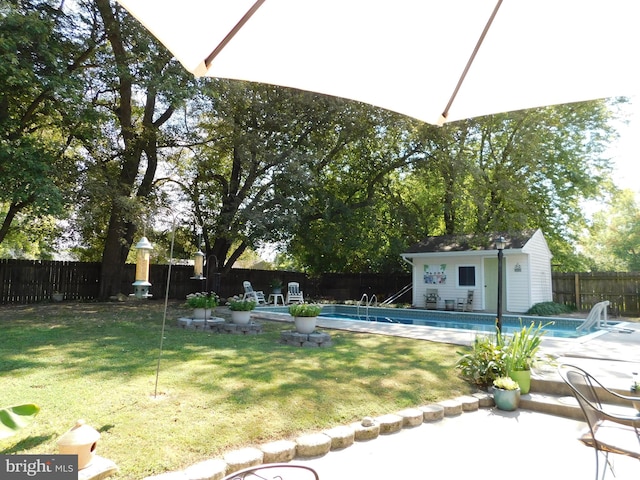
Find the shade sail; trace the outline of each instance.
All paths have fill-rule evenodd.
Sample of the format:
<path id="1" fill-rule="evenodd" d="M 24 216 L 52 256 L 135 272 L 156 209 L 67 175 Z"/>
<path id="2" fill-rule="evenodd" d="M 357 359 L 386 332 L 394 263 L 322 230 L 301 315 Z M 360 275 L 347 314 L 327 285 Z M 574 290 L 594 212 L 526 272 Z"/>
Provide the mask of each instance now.
<path id="1" fill-rule="evenodd" d="M 634 56 L 640 41 L 640 30 L 637 26 L 640 7 L 634 0 L 391 0 L 257 0 L 161 0 L 117 0 L 156 36 L 192 74 L 261 82 L 317 92 L 362 101 L 436 124 L 495 113 L 615 96 L 630 96 L 638 94 L 640 77 Z M 209 63 L 204 61 L 218 48 L 219 52 Z M 224 40 L 235 29 L 238 33 Z M 238 25 L 249 11 L 245 23 Z"/>

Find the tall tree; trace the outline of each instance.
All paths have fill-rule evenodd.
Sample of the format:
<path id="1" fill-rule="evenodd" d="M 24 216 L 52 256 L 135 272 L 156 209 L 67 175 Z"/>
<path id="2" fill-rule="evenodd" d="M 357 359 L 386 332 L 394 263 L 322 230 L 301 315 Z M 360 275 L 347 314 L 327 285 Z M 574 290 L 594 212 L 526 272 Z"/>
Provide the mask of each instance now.
<path id="1" fill-rule="evenodd" d="M 85 29 L 102 33 L 107 41 L 99 46 L 87 77 L 87 94 L 91 95 L 93 106 L 104 120 L 100 125 L 103 134 L 93 141 L 85 141 L 86 160 L 85 181 L 83 193 L 86 197 L 85 205 L 92 209 L 88 217 L 93 219 L 96 226 L 105 225 L 105 231 L 97 230 L 97 235 L 101 236 L 104 247 L 101 258 L 100 298 L 105 298 L 119 292 L 122 279 L 123 268 L 138 227 L 145 215 L 145 202 L 151 194 L 160 157 L 159 148 L 170 141 L 161 129 L 168 123 L 175 111 L 193 93 L 191 76 L 174 60 L 169 52 L 155 41 L 146 31 L 119 6 L 107 0 L 81 2 L 88 22 Z"/>
<path id="2" fill-rule="evenodd" d="M 91 44 L 76 41 L 73 27 L 77 19 L 71 12 L 65 11 L 59 1 L 5 1 L 0 13 L 0 145 L 0 175 L 3 187 L 0 191 L 0 243 L 6 239 L 16 221 L 21 221 L 21 230 L 30 225 L 51 224 L 45 217 L 52 215 L 62 216 L 75 188 L 75 153 L 70 147 L 72 135 L 78 131 L 80 120 L 87 117 L 82 96 L 82 84 L 78 69 L 83 60 L 92 50 Z M 33 238 L 42 238 L 42 233 L 38 233 L 32 228 Z M 14 238 L 25 239 L 16 232 Z"/>

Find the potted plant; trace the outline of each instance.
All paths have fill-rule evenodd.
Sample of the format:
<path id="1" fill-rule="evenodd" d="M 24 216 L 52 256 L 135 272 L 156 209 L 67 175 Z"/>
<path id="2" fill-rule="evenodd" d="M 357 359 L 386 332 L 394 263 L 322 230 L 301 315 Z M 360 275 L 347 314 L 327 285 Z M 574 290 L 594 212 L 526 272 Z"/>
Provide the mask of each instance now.
<path id="1" fill-rule="evenodd" d="M 294 317 L 294 323 L 298 333 L 307 334 L 311 333 L 315 330 L 317 318 L 321 311 L 321 306 L 317 305 L 301 303 L 288 306 L 290 315 Z"/>
<path id="2" fill-rule="evenodd" d="M 503 346 L 493 338 L 485 335 L 475 337 L 471 352 L 467 353 L 458 352 L 462 355 L 456 364 L 456 366 L 460 371 L 462 378 L 475 385 L 484 389 L 488 389 L 496 378 L 507 375 L 507 371 L 505 366 Z"/>
<path id="3" fill-rule="evenodd" d="M 250 316 L 251 312 L 256 306 L 256 302 L 252 300 L 246 300 L 242 298 L 238 297 L 231 297 L 226 304 L 231 311 L 231 317 L 232 323 L 243 325 L 250 323 Z"/>
<path id="4" fill-rule="evenodd" d="M 505 358 L 505 363 L 508 376 L 518 382 L 522 394 L 526 394 L 530 392 L 531 376 L 531 368 L 534 363 L 541 344 L 541 338 L 545 333 L 543 328 L 550 324 L 538 323 L 537 328 L 533 322 L 528 326 L 524 326 L 512 336 L 510 340 L 505 342 L 500 334 L 498 337 L 499 341 L 504 346 Z"/>
<path id="5" fill-rule="evenodd" d="M 188 294 L 186 298 L 186 305 L 193 308 L 193 318 L 200 319 L 208 318 L 211 314 L 211 309 L 217 306 L 219 302 L 219 296 L 214 292 L 195 292 L 197 293 Z"/>
<path id="6" fill-rule="evenodd" d="M 275 278 L 271 280 L 270 285 L 273 294 L 281 294 L 282 292 L 283 283 L 281 279 L 277 278 Z"/>
<path id="7" fill-rule="evenodd" d="M 509 411 L 515 410 L 519 406 L 520 392 L 520 388 L 517 382 L 507 376 L 505 376 L 496 378 L 493 382 L 493 391 L 494 401 L 498 409 Z"/>

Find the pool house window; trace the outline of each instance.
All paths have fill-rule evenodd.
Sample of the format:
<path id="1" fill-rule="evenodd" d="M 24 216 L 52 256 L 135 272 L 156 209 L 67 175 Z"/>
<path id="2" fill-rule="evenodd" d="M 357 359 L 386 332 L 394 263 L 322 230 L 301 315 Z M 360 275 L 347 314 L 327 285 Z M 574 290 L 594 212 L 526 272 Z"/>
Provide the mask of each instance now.
<path id="1" fill-rule="evenodd" d="M 458 286 L 463 287 L 476 287 L 476 271 L 475 266 L 458 266 Z"/>

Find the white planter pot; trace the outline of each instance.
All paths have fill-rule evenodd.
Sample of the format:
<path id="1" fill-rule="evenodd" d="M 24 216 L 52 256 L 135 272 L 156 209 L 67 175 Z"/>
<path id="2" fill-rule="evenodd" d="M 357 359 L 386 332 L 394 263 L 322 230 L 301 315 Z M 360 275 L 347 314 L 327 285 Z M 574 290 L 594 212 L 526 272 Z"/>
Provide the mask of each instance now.
<path id="1" fill-rule="evenodd" d="M 241 325 L 245 325 L 250 323 L 250 319 L 251 311 L 231 311 L 231 317 L 232 323 Z"/>
<path id="2" fill-rule="evenodd" d="M 212 309 L 198 308 L 194 308 L 193 311 L 193 316 L 192 318 L 196 319 L 200 319 L 211 318 L 212 313 Z"/>
<path id="3" fill-rule="evenodd" d="M 303 334 L 309 334 L 313 332 L 316 327 L 317 317 L 294 317 L 294 322 L 297 332 Z"/>

